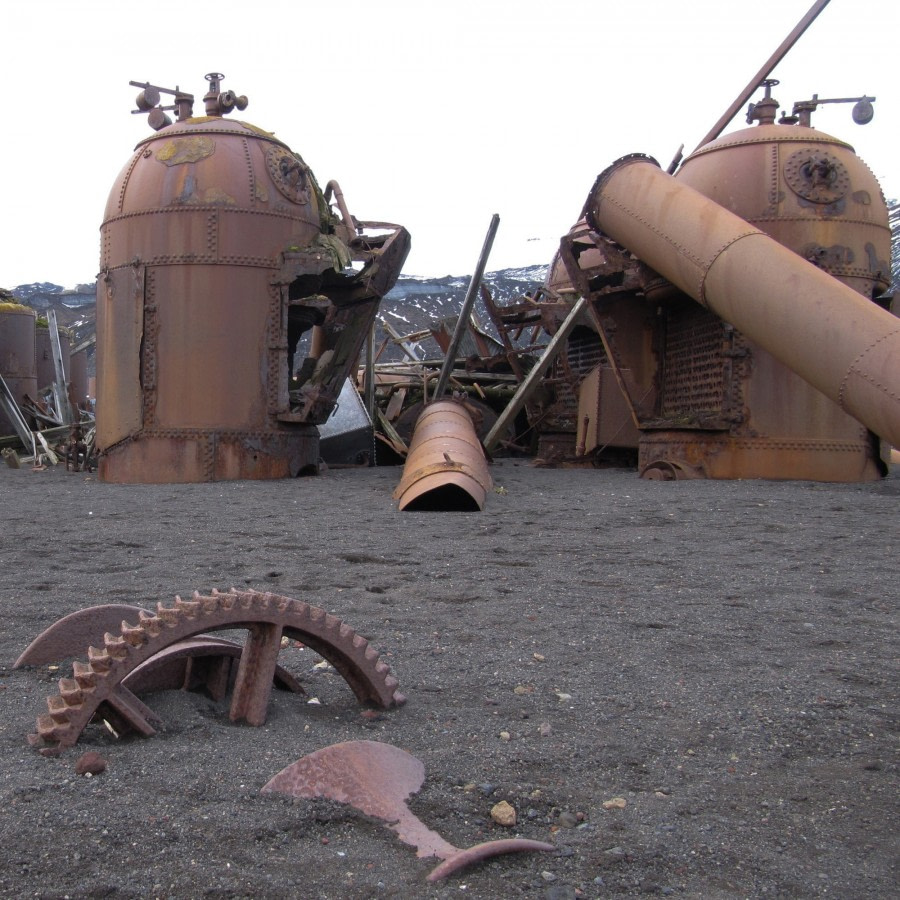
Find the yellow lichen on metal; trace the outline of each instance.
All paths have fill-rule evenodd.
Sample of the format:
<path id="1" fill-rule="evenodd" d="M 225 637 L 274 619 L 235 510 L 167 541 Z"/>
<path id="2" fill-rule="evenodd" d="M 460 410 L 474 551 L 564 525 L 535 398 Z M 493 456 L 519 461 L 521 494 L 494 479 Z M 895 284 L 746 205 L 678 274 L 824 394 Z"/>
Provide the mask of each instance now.
<path id="1" fill-rule="evenodd" d="M 215 187 L 205 189 L 201 203 L 212 205 L 236 205 L 237 202 L 235 198 L 220 188 Z"/>
<path id="2" fill-rule="evenodd" d="M 163 145 L 155 154 L 156 159 L 168 166 L 179 165 L 187 163 L 195 163 L 212 156 L 215 151 L 215 143 L 212 138 L 202 135 L 182 138 L 174 138 Z"/>

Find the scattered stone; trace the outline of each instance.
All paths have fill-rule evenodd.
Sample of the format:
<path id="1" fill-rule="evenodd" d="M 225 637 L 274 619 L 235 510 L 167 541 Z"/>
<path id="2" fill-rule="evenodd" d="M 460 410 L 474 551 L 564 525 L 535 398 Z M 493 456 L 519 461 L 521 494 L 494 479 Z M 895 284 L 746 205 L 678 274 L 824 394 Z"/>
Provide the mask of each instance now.
<path id="1" fill-rule="evenodd" d="M 499 738 L 503 741 L 509 741 L 511 738 L 511 734 L 507 731 L 504 730 L 499 733 Z"/>
<path id="2" fill-rule="evenodd" d="M 536 661 L 541 662 L 545 661 L 545 656 L 542 654 L 535 652 L 533 655 L 533 657 Z"/>
<path id="3" fill-rule="evenodd" d="M 517 685 L 514 689 L 514 693 L 517 695 L 525 695 L 534 693 L 534 685 Z"/>
<path id="4" fill-rule="evenodd" d="M 572 695 L 568 693 L 562 692 L 556 692 L 556 695 L 561 702 L 565 702 L 572 699 Z"/>
<path id="5" fill-rule="evenodd" d="M 559 815 L 558 822 L 561 827 L 568 828 L 574 828 L 578 823 L 578 819 L 576 815 L 569 811 L 564 811 Z"/>
<path id="6" fill-rule="evenodd" d="M 541 737 L 548 737 L 551 733 L 551 727 L 549 723 L 545 722 L 540 725 L 539 729 L 539 733 Z"/>
<path id="7" fill-rule="evenodd" d="M 620 862 L 624 860 L 626 856 L 624 849 L 618 846 L 616 846 L 603 851 L 603 856 L 606 861 L 612 863 Z"/>
<path id="8" fill-rule="evenodd" d="M 602 805 L 604 809 L 610 810 L 615 809 L 623 809 L 626 807 L 627 803 L 626 799 L 621 797 L 616 797 L 609 800 L 604 801 Z"/>
<path id="9" fill-rule="evenodd" d="M 543 870 L 541 874 L 542 879 L 547 882 L 552 882 L 556 881 L 557 876 L 553 873 L 547 870 Z"/>
<path id="10" fill-rule="evenodd" d="M 491 818 L 498 824 L 504 827 L 512 827 L 516 825 L 517 817 L 515 809 L 506 801 L 499 801 L 491 810 Z"/>
<path id="11" fill-rule="evenodd" d="M 107 769 L 107 761 L 97 753 L 93 751 L 87 751 L 76 761 L 75 768 L 76 774 L 80 776 L 89 775 L 93 776 L 101 773 Z"/>

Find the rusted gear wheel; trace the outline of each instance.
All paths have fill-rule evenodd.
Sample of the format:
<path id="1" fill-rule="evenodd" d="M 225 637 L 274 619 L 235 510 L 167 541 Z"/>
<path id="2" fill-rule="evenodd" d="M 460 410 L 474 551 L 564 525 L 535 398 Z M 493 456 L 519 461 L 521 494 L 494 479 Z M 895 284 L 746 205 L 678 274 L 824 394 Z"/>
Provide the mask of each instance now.
<path id="1" fill-rule="evenodd" d="M 171 608 L 158 603 L 156 614 L 140 612 L 136 626 L 123 621 L 120 635 L 105 633 L 103 648 L 88 647 L 88 662 L 74 661 L 72 678 L 59 679 L 59 693 L 47 698 L 49 712 L 37 718 L 37 732 L 27 738 L 43 755 L 54 756 L 76 743 L 82 731 L 97 713 L 120 733 L 131 731 L 147 736 L 153 734 L 158 717 L 121 683 L 127 675 L 142 663 L 177 642 L 208 632 L 226 629 L 247 629 L 248 635 L 242 651 L 230 709 L 230 720 L 263 725 L 282 637 L 300 640 L 330 662 L 347 682 L 360 702 L 384 708 L 401 705 L 405 700 L 390 669 L 370 643 L 336 617 L 306 603 L 266 592 L 214 590 L 208 597 L 197 593 L 188 601 L 177 596 Z"/>

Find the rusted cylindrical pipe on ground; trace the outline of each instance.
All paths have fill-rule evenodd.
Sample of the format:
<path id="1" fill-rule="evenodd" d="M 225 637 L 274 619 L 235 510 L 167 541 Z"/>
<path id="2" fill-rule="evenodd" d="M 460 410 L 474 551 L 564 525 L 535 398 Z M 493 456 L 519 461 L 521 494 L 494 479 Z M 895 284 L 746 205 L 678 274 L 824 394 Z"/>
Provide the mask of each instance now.
<path id="1" fill-rule="evenodd" d="M 600 175 L 586 205 L 590 226 L 614 239 L 686 293 L 746 335 L 893 446 L 900 446 L 900 320 L 718 204 L 659 169 L 649 158 L 637 155 L 620 160 Z"/>
<path id="2" fill-rule="evenodd" d="M 492 484 L 484 451 L 477 437 L 472 418 L 461 403 L 454 401 L 439 401 L 427 406 L 416 423 L 407 459 L 400 482 L 393 494 L 401 510 L 477 511 L 483 508 L 486 495 Z"/>

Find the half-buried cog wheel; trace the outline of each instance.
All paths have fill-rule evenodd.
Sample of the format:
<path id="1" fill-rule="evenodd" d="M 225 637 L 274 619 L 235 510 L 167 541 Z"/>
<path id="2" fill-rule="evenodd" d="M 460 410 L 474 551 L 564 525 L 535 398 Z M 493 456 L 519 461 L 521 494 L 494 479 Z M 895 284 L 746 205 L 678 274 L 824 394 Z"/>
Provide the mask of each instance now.
<path id="1" fill-rule="evenodd" d="M 96 714 L 110 722 L 118 733 L 133 731 L 148 737 L 159 718 L 122 683 L 135 668 L 177 642 L 216 630 L 247 629 L 248 635 L 242 650 L 229 713 L 231 720 L 259 726 L 264 723 L 282 637 L 297 639 L 325 658 L 347 682 L 360 702 L 387 709 L 406 702 L 390 669 L 370 643 L 336 617 L 304 602 L 267 592 L 214 590 L 210 596 L 195 593 L 189 601 L 176 596 L 173 607 L 157 604 L 156 614 L 140 611 L 137 624 L 122 622 L 120 635 L 105 633 L 103 648 L 88 647 L 88 662 L 74 661 L 72 678 L 60 678 L 59 693 L 47 698 L 48 713 L 37 717 L 37 731 L 27 739 L 44 755 L 53 756 L 76 743 L 83 730 Z"/>

